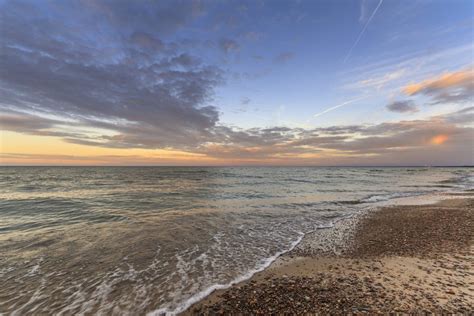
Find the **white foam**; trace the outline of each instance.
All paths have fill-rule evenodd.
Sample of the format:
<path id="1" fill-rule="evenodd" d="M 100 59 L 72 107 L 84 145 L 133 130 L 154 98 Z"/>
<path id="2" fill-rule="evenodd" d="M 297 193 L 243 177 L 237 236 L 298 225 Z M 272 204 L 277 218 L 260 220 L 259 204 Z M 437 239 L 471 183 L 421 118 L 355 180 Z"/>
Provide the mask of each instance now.
<path id="1" fill-rule="evenodd" d="M 147 314 L 148 316 L 169 315 L 175 315 L 180 313 L 184 311 L 194 304 L 198 302 L 206 297 L 216 290 L 226 289 L 238 283 L 242 282 L 251 278 L 255 274 L 262 271 L 272 264 L 279 256 L 292 250 L 300 243 L 303 238 L 305 234 L 300 232 L 298 239 L 291 243 L 288 249 L 278 252 L 274 255 L 270 257 L 263 260 L 261 265 L 254 269 L 234 279 L 228 283 L 224 284 L 215 284 L 210 286 L 204 290 L 195 294 L 180 304 L 174 309 L 164 308 L 160 308 Z"/>
<path id="2" fill-rule="evenodd" d="M 439 194 L 433 193 L 429 193 L 427 194 L 421 194 L 409 196 L 403 196 L 395 197 L 391 199 L 384 201 L 380 201 L 374 205 L 379 207 L 395 205 L 425 205 L 434 204 L 446 199 L 455 198 L 443 193 Z"/>
<path id="3" fill-rule="evenodd" d="M 33 276 L 39 273 L 41 266 L 42 261 L 43 263 L 44 258 L 42 257 L 40 257 L 36 265 L 32 266 L 32 267 L 28 273 L 24 276 L 30 277 L 28 276 Z"/>

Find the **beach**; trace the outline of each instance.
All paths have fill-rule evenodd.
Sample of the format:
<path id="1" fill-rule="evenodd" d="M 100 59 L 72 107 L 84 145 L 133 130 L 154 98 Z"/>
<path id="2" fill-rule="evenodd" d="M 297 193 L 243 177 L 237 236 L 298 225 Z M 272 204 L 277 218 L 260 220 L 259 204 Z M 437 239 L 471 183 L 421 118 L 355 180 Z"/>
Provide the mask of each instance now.
<path id="1" fill-rule="evenodd" d="M 317 313 L 345 314 L 350 313 L 385 313 L 392 312 L 415 313 L 423 312 L 468 314 L 474 310 L 474 237 L 474 200 L 472 191 L 458 196 L 450 194 L 448 199 L 429 205 L 403 205 L 387 206 L 348 220 L 338 222 L 333 229 L 306 235 L 302 242 L 291 251 L 278 258 L 270 267 L 247 280 L 224 290 L 217 291 L 185 311 L 185 315 L 202 314 L 206 315 L 223 314 L 294 314 Z"/>

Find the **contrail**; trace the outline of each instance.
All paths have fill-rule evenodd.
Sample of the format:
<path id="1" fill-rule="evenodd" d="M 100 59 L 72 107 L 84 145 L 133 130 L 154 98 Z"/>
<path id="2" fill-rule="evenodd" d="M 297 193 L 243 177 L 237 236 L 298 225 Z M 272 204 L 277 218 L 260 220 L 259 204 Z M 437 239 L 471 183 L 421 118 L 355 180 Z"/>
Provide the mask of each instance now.
<path id="1" fill-rule="evenodd" d="M 360 33 L 358 37 L 352 46 L 344 59 L 344 64 L 348 60 L 353 50 L 361 39 L 365 31 L 373 18 L 381 5 L 383 2 L 383 0 L 380 0 L 377 6 L 374 10 L 363 28 Z"/>
<path id="2" fill-rule="evenodd" d="M 314 115 L 313 114 L 313 118 L 318 117 L 329 112 L 334 110 L 338 108 L 352 103 L 366 98 L 369 96 L 363 96 L 365 97 L 360 97 L 355 99 L 349 100 L 340 104 L 337 105 L 329 108 L 321 112 Z"/>

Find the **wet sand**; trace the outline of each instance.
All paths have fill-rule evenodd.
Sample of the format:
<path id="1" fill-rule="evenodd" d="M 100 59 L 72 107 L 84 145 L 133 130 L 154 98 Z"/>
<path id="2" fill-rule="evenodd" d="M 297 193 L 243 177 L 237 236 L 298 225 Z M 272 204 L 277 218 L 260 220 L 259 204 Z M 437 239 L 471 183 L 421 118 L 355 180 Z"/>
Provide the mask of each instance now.
<path id="1" fill-rule="evenodd" d="M 207 315 L 234 314 L 283 314 L 326 313 L 332 314 L 394 312 L 417 313 L 421 312 L 470 314 L 474 309 L 474 198 L 445 200 L 433 205 L 385 207 L 361 217 L 337 225 L 335 229 L 306 236 L 303 242 L 291 252 L 281 257 L 267 269 L 251 278 L 228 289 L 215 292 L 189 309 L 184 314 L 203 314 Z M 324 240 L 333 240 L 332 246 L 328 247 Z"/>

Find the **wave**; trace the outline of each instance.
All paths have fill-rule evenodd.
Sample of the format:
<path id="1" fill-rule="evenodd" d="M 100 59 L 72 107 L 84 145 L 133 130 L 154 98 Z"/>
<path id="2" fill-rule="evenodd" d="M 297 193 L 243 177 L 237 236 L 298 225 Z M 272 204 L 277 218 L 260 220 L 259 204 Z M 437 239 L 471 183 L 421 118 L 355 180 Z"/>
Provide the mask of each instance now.
<path id="1" fill-rule="evenodd" d="M 324 181 L 320 181 L 306 180 L 302 179 L 288 178 L 289 179 L 284 179 L 284 181 L 291 182 L 306 183 L 315 184 L 319 184 L 323 182 Z"/>
<path id="2" fill-rule="evenodd" d="M 205 298 L 213 292 L 217 290 L 226 289 L 234 285 L 247 280 L 251 278 L 255 274 L 262 271 L 268 267 L 279 257 L 283 254 L 289 252 L 295 248 L 301 241 L 305 235 L 304 233 L 300 233 L 298 237 L 295 241 L 291 243 L 289 248 L 285 250 L 278 252 L 274 255 L 268 258 L 261 260 L 262 264 L 255 268 L 225 284 L 214 284 L 210 286 L 202 291 L 197 293 L 186 300 L 173 309 L 165 308 L 160 308 L 147 314 L 148 316 L 171 315 L 175 315 L 185 311 L 187 309 L 194 304 Z"/>
<path id="3" fill-rule="evenodd" d="M 385 194 L 380 194 L 370 195 L 360 200 L 363 203 L 373 203 L 378 202 L 387 201 L 398 198 L 416 196 L 421 195 L 426 193 L 428 192 L 420 191 L 418 192 L 397 192 Z"/>
<path id="4" fill-rule="evenodd" d="M 342 200 L 344 201 L 339 201 L 335 202 L 336 204 L 349 205 L 355 205 L 363 203 L 363 201 L 361 200 Z"/>
<path id="5" fill-rule="evenodd" d="M 170 316 L 179 314 L 185 311 L 194 304 L 202 300 L 217 290 L 223 290 L 229 288 L 234 285 L 243 282 L 252 278 L 255 274 L 264 270 L 268 267 L 283 254 L 290 252 L 301 242 L 306 235 L 311 234 L 321 229 L 328 229 L 333 228 L 336 223 L 353 217 L 353 213 L 348 215 L 338 217 L 328 223 L 319 225 L 315 228 L 305 232 L 298 232 L 298 237 L 294 241 L 290 243 L 289 247 L 283 250 L 277 252 L 273 255 L 267 258 L 261 259 L 258 266 L 235 278 L 229 282 L 224 284 L 219 283 L 217 284 L 213 284 L 201 291 L 193 295 L 178 305 L 174 308 L 165 307 L 159 308 L 146 314 L 149 316 L 160 316 L 165 315 Z"/>

